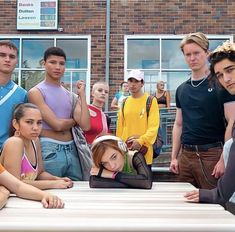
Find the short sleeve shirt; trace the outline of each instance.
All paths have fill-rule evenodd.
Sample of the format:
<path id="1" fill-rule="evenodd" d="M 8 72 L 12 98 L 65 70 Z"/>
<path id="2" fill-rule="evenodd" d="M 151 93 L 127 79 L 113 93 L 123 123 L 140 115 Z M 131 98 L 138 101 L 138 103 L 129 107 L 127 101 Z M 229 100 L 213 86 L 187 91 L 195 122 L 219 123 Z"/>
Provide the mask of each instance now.
<path id="1" fill-rule="evenodd" d="M 235 96 L 230 95 L 225 89 L 219 87 L 213 83 L 209 83 L 208 79 L 199 85 L 200 81 L 192 81 L 196 87 L 191 85 L 191 81 L 190 79 L 178 87 L 176 93 L 176 105 L 182 112 L 183 124 L 181 140 L 182 144 L 188 144 L 199 145 L 213 143 L 221 141 L 222 143 L 224 140 L 224 135 L 226 126 L 225 122 L 224 111 L 224 103 L 235 101 Z"/>

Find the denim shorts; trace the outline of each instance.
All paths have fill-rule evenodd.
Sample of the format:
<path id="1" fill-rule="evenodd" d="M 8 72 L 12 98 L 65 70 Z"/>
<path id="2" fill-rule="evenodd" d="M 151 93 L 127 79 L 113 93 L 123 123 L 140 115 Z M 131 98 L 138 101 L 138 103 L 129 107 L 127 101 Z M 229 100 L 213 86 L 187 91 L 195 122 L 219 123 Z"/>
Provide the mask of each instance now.
<path id="1" fill-rule="evenodd" d="M 74 141 L 64 142 L 59 141 L 52 139 L 44 137 L 40 139 L 42 152 L 42 156 L 44 163 L 45 170 L 53 175 L 61 177 L 68 177 L 74 181 L 78 181 L 83 179 L 82 176 L 80 160 L 79 159 Z"/>

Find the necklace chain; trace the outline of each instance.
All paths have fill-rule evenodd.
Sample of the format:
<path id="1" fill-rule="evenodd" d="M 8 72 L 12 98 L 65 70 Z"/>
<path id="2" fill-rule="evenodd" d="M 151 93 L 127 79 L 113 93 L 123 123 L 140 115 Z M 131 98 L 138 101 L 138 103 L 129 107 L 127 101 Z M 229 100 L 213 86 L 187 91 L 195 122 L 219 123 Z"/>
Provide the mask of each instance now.
<path id="1" fill-rule="evenodd" d="M 191 76 L 191 83 L 192 87 L 196 88 L 202 84 L 207 78 L 208 77 L 203 77 L 203 78 L 197 85 L 193 84 L 193 81 Z"/>

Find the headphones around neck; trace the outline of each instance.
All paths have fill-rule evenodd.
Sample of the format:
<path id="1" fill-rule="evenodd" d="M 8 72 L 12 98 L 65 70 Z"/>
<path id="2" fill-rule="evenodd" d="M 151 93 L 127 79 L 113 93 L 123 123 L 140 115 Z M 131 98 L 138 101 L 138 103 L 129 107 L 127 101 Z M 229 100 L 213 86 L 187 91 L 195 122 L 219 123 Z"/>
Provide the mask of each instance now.
<path id="1" fill-rule="evenodd" d="M 123 152 L 127 152 L 128 150 L 126 143 L 120 139 L 120 138 L 113 135 L 104 135 L 102 136 L 101 136 L 95 139 L 92 144 L 92 148 L 99 143 L 103 141 L 110 140 L 112 140 L 117 141 L 118 145 L 118 146 Z"/>

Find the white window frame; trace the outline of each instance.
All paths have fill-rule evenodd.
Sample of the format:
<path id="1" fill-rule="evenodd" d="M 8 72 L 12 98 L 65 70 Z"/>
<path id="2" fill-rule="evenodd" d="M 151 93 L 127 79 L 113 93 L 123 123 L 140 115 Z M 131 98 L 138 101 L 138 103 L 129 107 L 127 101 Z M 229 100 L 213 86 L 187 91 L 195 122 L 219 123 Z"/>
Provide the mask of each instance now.
<path id="1" fill-rule="evenodd" d="M 142 69 L 145 71 L 159 71 L 161 81 L 161 75 L 163 71 L 190 71 L 190 69 L 162 69 L 161 65 L 162 59 L 162 40 L 165 39 L 171 40 L 180 39 L 180 40 L 184 38 L 186 36 L 184 35 L 125 35 L 124 38 L 124 80 L 127 80 L 128 71 L 130 71 L 130 69 L 127 69 L 127 54 L 128 44 L 128 40 L 147 39 L 158 39 L 160 43 L 160 52 L 159 56 L 160 68 L 158 69 Z M 207 35 L 208 40 L 209 39 L 223 39 L 227 38 L 231 41 L 233 41 L 233 35 L 216 35 L 211 34 Z"/>
<path id="2" fill-rule="evenodd" d="M 22 71 L 31 71 L 29 70 L 37 71 L 41 71 L 45 69 L 41 68 L 23 68 L 21 67 L 22 61 L 22 41 L 25 39 L 38 39 L 36 40 L 45 39 L 53 39 L 54 43 L 54 46 L 56 46 L 56 40 L 59 39 L 63 39 L 67 40 L 72 39 L 87 39 L 87 68 L 76 69 L 66 68 L 66 71 L 84 71 L 87 73 L 86 84 L 86 96 L 87 102 L 90 102 L 90 87 L 91 79 L 90 81 L 91 75 L 91 35 L 81 35 L 77 36 L 73 35 L 59 35 L 55 34 L 51 35 L 39 35 L 33 34 L 25 35 L 18 34 L 14 35 L 0 35 L 0 39 L 3 40 L 9 40 L 16 39 L 20 41 L 19 54 L 19 67 L 15 69 L 15 72 L 18 72 L 18 83 L 21 87 L 21 75 Z"/>

